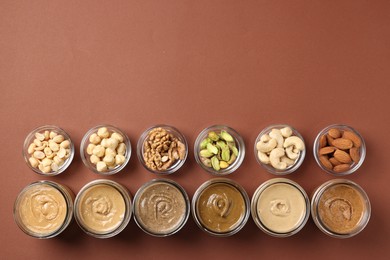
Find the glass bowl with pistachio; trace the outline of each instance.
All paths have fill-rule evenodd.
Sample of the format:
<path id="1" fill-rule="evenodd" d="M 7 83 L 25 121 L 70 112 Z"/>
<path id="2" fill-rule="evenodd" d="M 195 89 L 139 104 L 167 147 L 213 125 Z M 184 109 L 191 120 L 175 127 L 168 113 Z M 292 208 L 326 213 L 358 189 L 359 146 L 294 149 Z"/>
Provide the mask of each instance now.
<path id="1" fill-rule="evenodd" d="M 158 174 L 171 174 L 177 171 L 184 163 L 188 154 L 188 145 L 185 137 L 179 130 L 172 126 L 161 124 L 150 127 L 143 132 L 138 140 L 137 149 L 137 155 L 144 168 L 153 173 Z"/>
<path id="2" fill-rule="evenodd" d="M 241 164 L 245 156 L 245 144 L 240 134 L 230 127 L 223 125 L 214 125 L 204 129 L 198 136 L 195 142 L 194 149 L 195 158 L 198 164 L 206 171 L 211 174 L 219 176 L 230 174 L 236 170 Z"/>

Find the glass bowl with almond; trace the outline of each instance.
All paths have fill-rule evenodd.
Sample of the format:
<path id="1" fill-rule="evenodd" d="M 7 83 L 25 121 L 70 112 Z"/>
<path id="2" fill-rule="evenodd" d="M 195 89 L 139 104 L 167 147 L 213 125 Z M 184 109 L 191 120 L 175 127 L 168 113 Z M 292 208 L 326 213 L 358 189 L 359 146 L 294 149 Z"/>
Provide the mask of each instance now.
<path id="1" fill-rule="evenodd" d="M 325 172 L 338 176 L 342 176 L 350 174 L 356 171 L 361 166 L 364 161 L 366 153 L 366 148 L 364 140 L 360 133 L 353 128 L 349 126 L 341 124 L 334 124 L 324 128 L 324 129 L 320 131 L 315 140 L 313 148 L 314 157 L 317 163 Z"/>

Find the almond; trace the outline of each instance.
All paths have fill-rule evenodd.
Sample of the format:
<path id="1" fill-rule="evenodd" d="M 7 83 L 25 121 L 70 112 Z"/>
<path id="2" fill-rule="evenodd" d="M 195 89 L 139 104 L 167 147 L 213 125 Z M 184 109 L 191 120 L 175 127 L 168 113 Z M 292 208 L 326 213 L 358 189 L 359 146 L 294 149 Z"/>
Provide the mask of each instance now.
<path id="1" fill-rule="evenodd" d="M 334 139 L 335 138 L 331 137 L 328 133 L 326 136 L 328 145 L 332 145 L 332 143 Z"/>
<path id="2" fill-rule="evenodd" d="M 360 159 L 360 152 L 359 148 L 355 147 L 354 147 L 350 149 L 349 152 L 351 159 L 356 163 L 358 163 Z"/>
<path id="3" fill-rule="evenodd" d="M 333 166 L 328 159 L 328 157 L 323 155 L 322 154 L 319 158 L 320 161 L 322 165 L 326 168 L 330 170 L 332 170 Z"/>
<path id="4" fill-rule="evenodd" d="M 331 137 L 336 139 L 341 137 L 341 131 L 339 129 L 333 128 L 329 130 L 328 133 L 330 137 L 331 135 Z"/>
<path id="5" fill-rule="evenodd" d="M 341 164 L 342 163 L 335 158 L 333 157 L 331 158 L 329 158 L 329 160 L 333 166 L 336 166 Z"/>
<path id="6" fill-rule="evenodd" d="M 342 138 L 343 136 L 343 138 L 351 140 L 353 142 L 353 146 L 358 148 L 360 147 L 362 142 L 361 141 L 360 137 L 354 133 L 350 131 L 346 130 L 347 131 L 344 131 Z"/>
<path id="7" fill-rule="evenodd" d="M 345 150 L 349 149 L 353 147 L 353 142 L 349 139 L 342 138 L 338 138 L 333 140 L 332 145 L 339 149 L 344 150 Z"/>
<path id="8" fill-rule="evenodd" d="M 337 149 L 334 153 L 334 158 L 341 162 L 342 163 L 348 164 L 352 162 L 352 160 L 348 153 L 347 153 L 344 151 Z"/>
<path id="9" fill-rule="evenodd" d="M 322 155 L 333 153 L 336 149 L 335 147 L 327 146 L 325 147 L 324 147 L 320 149 L 319 150 L 319 154 Z"/>
<path id="10" fill-rule="evenodd" d="M 327 140 L 326 135 L 322 135 L 320 138 L 319 144 L 319 148 L 325 147 L 327 144 Z"/>
<path id="11" fill-rule="evenodd" d="M 348 164 L 342 164 L 335 166 L 333 169 L 333 171 L 339 173 L 344 172 L 350 169 L 350 165 Z"/>

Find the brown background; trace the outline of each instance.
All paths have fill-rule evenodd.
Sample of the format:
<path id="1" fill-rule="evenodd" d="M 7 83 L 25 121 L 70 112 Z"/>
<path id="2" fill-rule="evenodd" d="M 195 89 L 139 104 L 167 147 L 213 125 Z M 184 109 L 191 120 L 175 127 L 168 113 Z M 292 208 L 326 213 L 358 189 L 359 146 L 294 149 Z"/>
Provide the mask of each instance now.
<path id="1" fill-rule="evenodd" d="M 204 258 L 282 258 L 361 258 L 384 259 L 390 255 L 390 206 L 389 124 L 390 42 L 390 1 L 120 1 L 75 1 L 0 1 L 0 8 L 0 135 L 2 147 L 0 151 L 1 230 L 0 243 L 2 259 L 73 259 L 118 257 L 158 259 L 170 257 L 176 259 L 197 255 Z M 320 184 L 335 177 L 322 172 L 311 154 L 314 138 L 323 127 L 335 123 L 345 123 L 355 128 L 364 136 L 367 146 L 367 157 L 361 168 L 347 179 L 357 182 L 366 190 L 372 202 L 372 216 L 367 228 L 358 236 L 345 240 L 330 238 L 318 230 L 311 219 L 300 233 L 290 238 L 278 239 L 262 233 L 250 218 L 241 232 L 229 238 L 210 237 L 198 229 L 191 217 L 179 234 L 166 238 L 155 238 L 143 233 L 133 220 L 121 234 L 111 239 L 99 240 L 88 236 L 74 223 L 59 237 L 48 240 L 33 239 L 21 232 L 13 221 L 12 209 L 15 198 L 22 188 L 35 180 L 48 179 L 68 185 L 76 194 L 85 183 L 100 177 L 87 169 L 82 163 L 79 152 L 81 138 L 88 129 L 100 123 L 117 125 L 129 135 L 134 152 L 138 138 L 144 129 L 158 123 L 170 124 L 181 130 L 189 142 L 190 153 L 187 161 L 179 171 L 167 177 L 180 183 L 192 197 L 197 187 L 212 177 L 201 169 L 194 160 L 193 145 L 197 135 L 203 128 L 213 124 L 226 124 L 237 130 L 245 139 L 247 155 L 241 167 L 229 177 L 243 185 L 250 196 L 261 183 L 273 177 L 256 163 L 253 151 L 254 139 L 263 128 L 274 123 L 288 123 L 299 130 L 307 143 L 307 156 L 298 171 L 286 177 L 300 183 L 309 194 Z M 77 153 L 69 169 L 60 176 L 45 178 L 34 173 L 26 166 L 21 155 L 22 142 L 30 130 L 44 124 L 58 125 L 68 131 L 76 145 Z M 134 154 L 125 170 L 108 178 L 126 185 L 133 195 L 142 184 L 156 177 L 143 168 Z"/>

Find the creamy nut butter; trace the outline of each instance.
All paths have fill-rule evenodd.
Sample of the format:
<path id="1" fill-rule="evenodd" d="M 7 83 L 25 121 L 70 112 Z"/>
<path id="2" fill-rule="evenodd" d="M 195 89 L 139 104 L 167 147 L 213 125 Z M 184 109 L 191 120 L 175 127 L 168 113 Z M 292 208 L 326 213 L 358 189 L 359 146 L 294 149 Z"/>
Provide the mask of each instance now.
<path id="1" fill-rule="evenodd" d="M 126 189 L 118 183 L 107 180 L 98 180 L 90 183 L 83 187 L 76 198 L 75 205 L 75 216 L 78 223 L 85 232 L 97 237 L 110 237 L 120 232 L 127 224 L 130 218 L 131 211 L 130 206 L 130 198 Z"/>
<path id="2" fill-rule="evenodd" d="M 371 210 L 369 201 L 367 196 L 363 189 L 355 183 L 345 180 L 336 179 L 336 180 L 329 181 L 320 186 L 314 193 L 312 203 L 312 213 L 313 219 L 317 226 L 325 233 L 334 237 L 345 238 L 355 235 L 364 229 L 368 222 Z"/>
<path id="3" fill-rule="evenodd" d="M 298 232 L 305 225 L 310 213 L 309 208 L 310 206 L 308 198 L 304 190 L 296 183 L 284 178 L 275 178 L 263 183 L 255 192 L 252 201 L 252 217 L 260 229 L 269 234 L 278 237 L 284 237 L 292 235 Z"/>
<path id="4" fill-rule="evenodd" d="M 14 214 L 15 220 L 19 227 L 26 233 L 34 237 L 41 238 L 48 238 L 56 236 L 64 230 L 71 221 L 73 212 L 73 194 L 69 189 L 62 185 L 49 181 L 39 181 L 29 185 L 21 192 L 16 200 L 14 207 Z"/>
<path id="5" fill-rule="evenodd" d="M 208 232 L 214 235 L 232 235 L 244 226 L 249 215 L 249 200 L 244 190 L 236 183 L 227 179 L 214 179 L 203 184 L 197 191 L 194 197 L 193 204 L 194 217 L 198 225 L 207 232 Z"/>
<path id="6" fill-rule="evenodd" d="M 176 183 L 169 180 L 156 179 L 143 185 L 135 195 L 134 204 L 134 214 L 136 222 L 145 232 L 155 236 L 165 236 L 170 235 L 178 231 L 185 223 L 189 215 L 189 199 L 183 188 L 182 188 Z"/>

